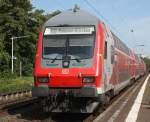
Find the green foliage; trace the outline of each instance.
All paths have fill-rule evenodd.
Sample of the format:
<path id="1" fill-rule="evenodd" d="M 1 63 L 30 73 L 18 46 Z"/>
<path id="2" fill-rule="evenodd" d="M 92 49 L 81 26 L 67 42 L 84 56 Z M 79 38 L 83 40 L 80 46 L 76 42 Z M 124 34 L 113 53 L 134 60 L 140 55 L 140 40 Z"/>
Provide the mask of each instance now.
<path id="1" fill-rule="evenodd" d="M 43 10 L 33 9 L 32 4 L 31 6 L 30 0 L 0 0 L 0 77 L 3 77 L 4 74 L 9 75 L 11 70 L 11 37 L 26 36 L 30 36 L 26 38 L 14 39 L 14 56 L 18 59 L 14 60 L 14 71 L 17 76 L 19 73 L 19 67 L 20 61 L 21 61 L 23 65 L 22 67 L 23 71 L 23 75 L 32 75 L 33 71 L 34 57 L 35 57 L 37 42 L 38 34 L 44 22 L 48 19 L 60 13 L 60 11 L 57 11 L 51 14 L 45 15 Z"/>
<path id="2" fill-rule="evenodd" d="M 12 79 L 17 77 L 17 74 L 12 74 L 9 70 L 5 70 L 2 72 L 0 72 L 0 80 L 7 79 Z"/>
<path id="3" fill-rule="evenodd" d="M 0 88 L 0 93 L 9 93 L 27 90 L 31 90 L 33 85 L 33 77 L 18 77 L 20 78 L 17 77 L 15 78 L 4 78 L 0 79 L 0 85 L 1 83 Z"/>
<path id="4" fill-rule="evenodd" d="M 150 59 L 145 57 L 144 60 L 144 61 L 146 64 L 147 71 L 148 69 L 150 72 Z"/>
<path id="5" fill-rule="evenodd" d="M 60 11 L 57 11 L 51 14 L 45 15 L 43 10 L 33 9 L 32 4 L 31 6 L 30 0 L 0 0 L 0 93 L 17 91 L 24 90 L 31 90 L 33 82 L 33 77 L 23 77 L 19 78 L 18 79 L 20 62 L 22 62 L 22 72 L 23 76 L 32 76 L 33 72 L 34 58 L 35 58 L 36 48 L 37 44 L 38 34 L 41 29 L 44 22 L 48 19 L 60 13 Z M 30 36 L 26 38 L 14 39 L 14 56 L 18 59 L 14 60 L 14 73 L 12 76 L 11 71 L 11 38 L 14 37 L 19 37 L 22 36 Z"/>

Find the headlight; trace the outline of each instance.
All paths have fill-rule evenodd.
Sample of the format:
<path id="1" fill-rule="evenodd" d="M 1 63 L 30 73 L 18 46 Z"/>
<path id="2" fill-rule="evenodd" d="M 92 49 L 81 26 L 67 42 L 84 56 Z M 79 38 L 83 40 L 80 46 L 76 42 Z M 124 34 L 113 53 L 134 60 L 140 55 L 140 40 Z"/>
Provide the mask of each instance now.
<path id="1" fill-rule="evenodd" d="M 93 77 L 88 76 L 90 77 L 83 77 L 83 81 L 82 79 L 83 83 L 93 83 L 95 80 L 95 78 Z"/>
<path id="2" fill-rule="evenodd" d="M 38 77 L 38 82 L 43 83 L 47 83 L 49 81 L 48 77 Z"/>

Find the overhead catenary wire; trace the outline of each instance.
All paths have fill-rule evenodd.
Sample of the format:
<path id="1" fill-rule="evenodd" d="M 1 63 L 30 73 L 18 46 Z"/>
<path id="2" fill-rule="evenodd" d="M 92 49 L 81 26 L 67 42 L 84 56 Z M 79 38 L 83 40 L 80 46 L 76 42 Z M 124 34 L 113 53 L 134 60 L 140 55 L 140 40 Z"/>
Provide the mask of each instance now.
<path id="1" fill-rule="evenodd" d="M 134 32 L 134 27 L 129 27 L 126 29 L 127 33 L 130 33 L 131 34 L 131 37 L 132 38 L 131 41 L 128 42 L 128 46 L 130 46 L 131 48 L 135 48 L 135 43 L 138 40 L 136 39 L 135 32 Z M 126 19 L 127 17 L 125 16 L 125 14 L 121 14 L 119 15 L 119 18 L 121 22 L 119 22 L 119 25 L 122 25 L 123 24 L 123 25 L 127 25 L 128 23 Z M 114 5 L 112 5 L 112 9 L 116 11 L 117 10 L 118 11 L 117 7 L 114 6 L 117 4 L 118 1 L 113 2 L 114 3 Z M 131 47 L 132 44 L 134 45 Z M 114 13 L 116 13 L 115 11 Z M 131 24 L 133 26 L 132 24 L 134 23 Z M 129 44 L 129 43 L 131 43 Z M 123 36 L 122 36 L 123 37 Z M 131 44 L 131 45 L 130 44 Z"/>
<path id="2" fill-rule="evenodd" d="M 93 9 L 95 13 L 99 15 L 102 19 L 108 23 L 115 32 L 119 33 L 117 29 L 103 16 L 94 6 L 94 5 L 91 4 L 88 0 L 84 0 L 84 1 L 89 7 Z"/>
<path id="3" fill-rule="evenodd" d="M 62 9 L 65 9 L 65 6 L 58 0 L 54 0 L 58 3 L 56 4 L 59 4 L 59 7 L 60 5 Z"/>

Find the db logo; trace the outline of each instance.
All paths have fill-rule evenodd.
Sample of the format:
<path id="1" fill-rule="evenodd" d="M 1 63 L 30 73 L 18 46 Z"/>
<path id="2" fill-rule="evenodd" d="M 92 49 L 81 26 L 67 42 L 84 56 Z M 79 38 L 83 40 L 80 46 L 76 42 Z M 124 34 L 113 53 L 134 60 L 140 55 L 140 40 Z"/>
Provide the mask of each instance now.
<path id="1" fill-rule="evenodd" d="M 62 74 L 69 74 L 69 69 L 62 69 Z"/>

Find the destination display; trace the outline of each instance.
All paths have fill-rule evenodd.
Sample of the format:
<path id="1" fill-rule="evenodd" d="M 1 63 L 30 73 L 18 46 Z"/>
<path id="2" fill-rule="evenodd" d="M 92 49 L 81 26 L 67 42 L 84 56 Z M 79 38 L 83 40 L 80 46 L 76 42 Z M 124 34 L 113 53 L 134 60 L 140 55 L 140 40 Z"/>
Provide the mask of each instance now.
<path id="1" fill-rule="evenodd" d="M 94 32 L 94 27 L 92 26 L 86 26 L 78 27 L 74 26 L 76 27 L 47 27 L 45 30 L 44 35 L 65 35 L 80 34 L 92 34 L 93 30 Z"/>

